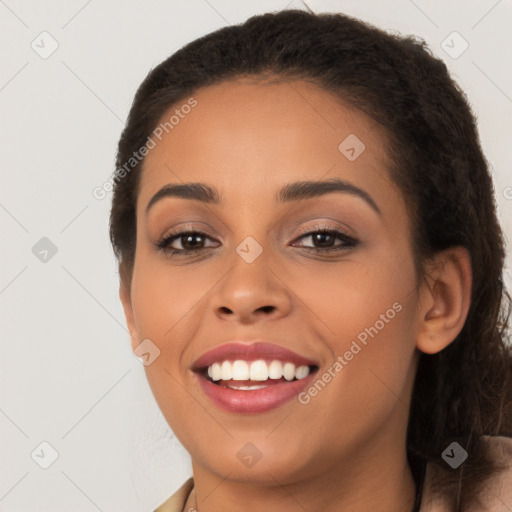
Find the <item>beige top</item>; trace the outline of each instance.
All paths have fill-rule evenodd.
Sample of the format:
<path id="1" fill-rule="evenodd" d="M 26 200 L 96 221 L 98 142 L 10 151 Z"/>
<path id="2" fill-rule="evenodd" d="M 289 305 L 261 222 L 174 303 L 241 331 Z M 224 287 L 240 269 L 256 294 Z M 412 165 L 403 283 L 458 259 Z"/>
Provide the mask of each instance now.
<path id="1" fill-rule="evenodd" d="M 500 471 L 485 487 L 482 498 L 482 506 L 474 506 L 466 512 L 512 512 L 512 438 L 504 437 L 493 437 L 489 438 L 493 455 L 501 465 L 507 466 L 505 470 Z M 433 464 L 427 464 L 420 512 L 453 512 L 447 497 L 443 498 L 435 495 L 432 488 L 432 483 L 434 476 L 438 476 L 449 469 L 445 470 Z M 172 496 L 158 507 L 154 512 L 184 512 L 185 503 L 194 486 L 193 478 L 191 476 Z"/>

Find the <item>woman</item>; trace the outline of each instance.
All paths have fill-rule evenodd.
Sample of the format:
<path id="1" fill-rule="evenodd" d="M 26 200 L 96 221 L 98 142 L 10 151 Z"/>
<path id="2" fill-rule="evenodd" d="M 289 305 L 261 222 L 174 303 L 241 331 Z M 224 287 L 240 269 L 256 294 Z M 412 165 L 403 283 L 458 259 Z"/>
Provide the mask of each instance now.
<path id="1" fill-rule="evenodd" d="M 156 511 L 340 511 L 495 511 L 512 509 L 511 350 L 505 339 L 510 304 L 502 282 L 504 246 L 494 207 L 492 183 L 479 143 L 473 116 L 462 92 L 449 76 L 445 65 L 414 38 L 394 36 L 347 16 L 285 11 L 251 18 L 242 25 L 224 28 L 190 43 L 151 71 L 137 92 L 118 150 L 110 232 L 120 271 L 120 292 L 134 351 L 144 354 L 148 381 L 165 419 L 192 457 L 193 477 Z"/>

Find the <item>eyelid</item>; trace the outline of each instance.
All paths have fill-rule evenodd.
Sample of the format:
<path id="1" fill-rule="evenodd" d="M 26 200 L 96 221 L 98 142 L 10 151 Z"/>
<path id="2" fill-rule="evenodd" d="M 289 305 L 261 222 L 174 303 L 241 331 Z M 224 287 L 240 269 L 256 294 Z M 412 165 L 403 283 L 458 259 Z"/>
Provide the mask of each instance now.
<path id="1" fill-rule="evenodd" d="M 306 228 L 299 230 L 301 232 L 293 241 L 291 245 L 297 244 L 302 240 L 314 236 L 314 234 L 319 233 L 327 234 L 341 241 L 340 244 L 325 248 L 305 247 L 303 248 L 320 253 L 327 253 L 333 251 L 345 251 L 349 249 L 354 248 L 360 244 L 360 240 L 349 234 L 337 227 L 325 226 L 318 225 L 310 228 Z"/>
<path id="2" fill-rule="evenodd" d="M 361 243 L 358 239 L 348 234 L 342 229 L 325 224 L 300 228 L 299 232 L 290 245 L 293 246 L 300 240 L 304 238 L 311 237 L 317 233 L 323 233 L 335 237 L 342 243 L 331 247 L 302 247 L 308 252 L 316 252 L 317 255 L 322 255 L 326 257 L 332 253 L 341 254 L 341 253 L 354 248 Z M 195 234 L 214 242 L 218 242 L 206 232 L 190 227 L 174 228 L 171 232 L 167 232 L 159 241 L 155 243 L 156 247 L 165 254 L 170 257 L 193 257 L 198 256 L 202 253 L 207 254 L 212 252 L 207 250 L 216 248 L 215 246 L 195 248 L 191 249 L 175 249 L 171 248 L 171 244 L 188 234 Z"/>
<path id="3" fill-rule="evenodd" d="M 210 237 L 214 237 L 208 232 L 214 231 L 207 223 L 198 221 L 188 221 L 186 222 L 178 223 L 172 227 L 165 230 L 164 234 L 159 237 L 159 240 L 162 240 L 174 234 L 191 231 L 204 234 Z"/>
<path id="4" fill-rule="evenodd" d="M 197 234 L 216 242 L 219 242 L 214 237 L 204 230 L 196 227 L 190 226 L 185 225 L 180 227 L 171 229 L 166 231 L 165 234 L 158 238 L 158 239 L 155 243 L 158 247 L 162 247 L 168 240 L 172 239 L 176 240 L 185 235 L 191 233 Z"/>
<path id="5" fill-rule="evenodd" d="M 296 232 L 297 235 L 293 241 L 298 237 L 305 234 L 311 234 L 318 230 L 333 231 L 339 231 L 348 238 L 355 240 L 358 240 L 349 232 L 352 231 L 338 225 L 330 225 L 325 222 L 327 221 L 322 221 L 312 226 L 301 227 Z M 188 222 L 179 224 L 171 229 L 166 230 L 165 234 L 159 237 L 157 244 L 164 241 L 174 235 L 186 232 L 194 232 L 198 234 L 205 235 L 211 239 L 215 238 L 201 227 L 197 227 L 193 222 Z M 209 225 L 207 229 L 210 229 Z"/>
<path id="6" fill-rule="evenodd" d="M 358 240 L 356 236 L 350 232 L 353 230 L 350 230 L 345 227 L 340 226 L 339 223 L 335 225 L 328 224 L 327 221 L 317 221 L 318 223 L 312 226 L 302 227 L 297 230 L 297 235 L 299 236 L 313 233 L 317 231 L 334 231 L 339 232 L 348 238 L 354 240 L 354 241 Z"/>

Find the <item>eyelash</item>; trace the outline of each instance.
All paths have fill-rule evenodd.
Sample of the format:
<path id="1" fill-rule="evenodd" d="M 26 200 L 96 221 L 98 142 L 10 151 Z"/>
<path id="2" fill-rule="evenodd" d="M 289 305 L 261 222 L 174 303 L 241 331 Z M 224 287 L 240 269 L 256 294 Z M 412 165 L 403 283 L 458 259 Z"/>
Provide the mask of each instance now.
<path id="1" fill-rule="evenodd" d="M 359 241 L 343 232 L 329 227 L 319 226 L 311 230 L 302 232 L 300 236 L 294 240 L 297 240 L 320 233 L 333 236 L 340 239 L 343 243 L 337 246 L 324 248 L 312 247 L 304 248 L 317 254 L 329 253 L 332 251 L 345 251 L 358 245 Z M 170 233 L 156 243 L 157 248 L 169 256 L 178 255 L 186 255 L 192 253 L 206 250 L 208 247 L 196 249 L 170 249 L 169 246 L 172 242 L 187 235 L 198 235 L 206 238 L 210 238 L 206 233 L 196 230 L 185 230 Z"/>

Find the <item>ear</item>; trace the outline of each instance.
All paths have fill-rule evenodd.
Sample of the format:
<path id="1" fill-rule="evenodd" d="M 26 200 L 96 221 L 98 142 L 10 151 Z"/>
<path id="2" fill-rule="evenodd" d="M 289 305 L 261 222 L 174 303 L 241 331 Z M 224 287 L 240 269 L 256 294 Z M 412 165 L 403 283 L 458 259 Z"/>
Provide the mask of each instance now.
<path id="1" fill-rule="evenodd" d="M 436 254 L 428 266 L 427 274 L 420 288 L 420 305 L 419 328 L 417 342 L 417 348 L 424 353 L 433 354 L 442 350 L 454 340 L 463 328 L 470 306 L 472 279 L 471 259 L 467 250 L 462 247 L 454 247 Z"/>
<path id="2" fill-rule="evenodd" d="M 133 312 L 131 301 L 131 289 L 125 278 L 122 276 L 120 280 L 119 296 L 122 304 L 131 341 L 132 351 L 139 345 L 139 341 L 136 327 Z"/>

